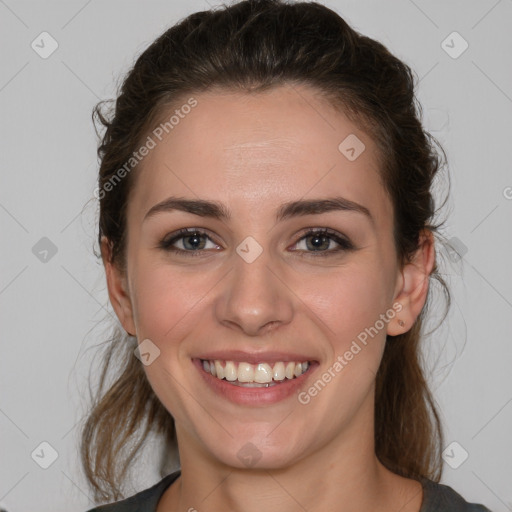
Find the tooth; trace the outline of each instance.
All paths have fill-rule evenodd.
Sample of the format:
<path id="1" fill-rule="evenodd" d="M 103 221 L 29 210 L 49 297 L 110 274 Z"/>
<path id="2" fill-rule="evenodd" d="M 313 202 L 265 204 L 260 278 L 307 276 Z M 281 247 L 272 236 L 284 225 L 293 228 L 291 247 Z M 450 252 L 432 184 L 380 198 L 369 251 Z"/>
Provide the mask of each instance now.
<path id="1" fill-rule="evenodd" d="M 215 361 L 215 366 L 216 374 L 217 378 L 222 379 L 224 378 L 224 369 L 219 361 Z"/>
<path id="2" fill-rule="evenodd" d="M 254 373 L 254 381 L 258 383 L 267 383 L 272 381 L 272 369 L 269 364 L 265 363 L 258 364 Z"/>
<path id="3" fill-rule="evenodd" d="M 285 379 L 285 367 L 283 362 L 276 362 L 273 368 L 273 379 L 276 381 L 281 381 Z"/>
<path id="4" fill-rule="evenodd" d="M 271 386 L 275 386 L 277 384 L 275 383 L 255 383 L 257 382 L 241 383 L 237 381 L 236 381 L 231 384 L 233 385 L 246 388 L 267 388 Z"/>
<path id="5" fill-rule="evenodd" d="M 203 360 L 202 365 L 205 371 L 220 379 L 225 379 L 231 382 L 237 381 L 243 383 L 272 384 L 272 380 L 277 382 L 298 377 L 308 370 L 310 365 L 309 362 L 277 362 L 272 366 L 268 363 L 260 363 L 255 365 L 245 362 L 241 362 L 236 365 L 234 361 L 223 361 L 219 360 L 211 361 Z"/>
<path id="6" fill-rule="evenodd" d="M 254 380 L 254 368 L 251 364 L 243 362 L 241 362 L 238 366 L 238 380 L 241 382 L 253 382 Z"/>
<path id="7" fill-rule="evenodd" d="M 237 370 L 233 361 L 226 361 L 226 363 L 224 369 L 224 374 L 227 381 L 235 381 L 237 378 Z"/>
<path id="8" fill-rule="evenodd" d="M 294 362 L 290 362 L 286 364 L 285 373 L 286 378 L 291 379 L 294 377 L 295 364 Z"/>

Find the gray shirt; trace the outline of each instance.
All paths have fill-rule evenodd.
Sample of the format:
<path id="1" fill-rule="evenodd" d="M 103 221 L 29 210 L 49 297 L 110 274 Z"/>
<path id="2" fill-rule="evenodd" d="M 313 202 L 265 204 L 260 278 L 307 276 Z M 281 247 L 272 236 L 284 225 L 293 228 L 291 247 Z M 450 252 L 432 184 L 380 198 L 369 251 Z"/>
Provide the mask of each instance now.
<path id="1" fill-rule="evenodd" d="M 439 484 L 427 479 L 421 479 L 424 493 L 422 504 L 419 512 L 492 512 L 482 505 L 467 502 L 449 486 Z M 165 491 L 180 475 L 180 471 L 168 475 L 152 487 L 140 492 L 133 496 L 119 502 L 101 506 L 90 510 L 87 512 L 156 512 L 157 504 Z"/>

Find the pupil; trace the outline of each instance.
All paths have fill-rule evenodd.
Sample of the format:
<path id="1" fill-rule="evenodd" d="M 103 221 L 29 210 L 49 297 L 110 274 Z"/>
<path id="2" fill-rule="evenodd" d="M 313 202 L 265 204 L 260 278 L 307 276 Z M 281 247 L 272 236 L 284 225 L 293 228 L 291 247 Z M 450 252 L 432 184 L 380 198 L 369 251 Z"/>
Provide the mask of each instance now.
<path id="1" fill-rule="evenodd" d="M 314 248 L 322 248 L 322 246 L 326 240 L 326 237 L 322 235 L 313 235 L 311 241 L 312 239 L 312 244 Z"/>
<path id="2" fill-rule="evenodd" d="M 188 236 L 186 239 L 193 249 L 197 249 L 198 247 L 196 246 L 200 245 L 200 241 L 201 235 L 197 234 L 195 234 Z M 191 242 L 192 239 L 192 244 Z"/>

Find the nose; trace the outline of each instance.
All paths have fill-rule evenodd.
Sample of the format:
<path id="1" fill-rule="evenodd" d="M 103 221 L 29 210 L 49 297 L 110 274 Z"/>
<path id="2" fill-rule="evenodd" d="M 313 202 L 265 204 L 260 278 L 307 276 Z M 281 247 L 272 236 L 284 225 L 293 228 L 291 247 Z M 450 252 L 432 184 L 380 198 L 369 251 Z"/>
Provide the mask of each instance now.
<path id="1" fill-rule="evenodd" d="M 254 261 L 249 263 L 236 254 L 233 255 L 233 268 L 222 283 L 223 288 L 218 297 L 215 310 L 218 321 L 228 327 L 238 329 L 248 336 L 258 336 L 275 329 L 290 322 L 293 316 L 293 293 L 280 275 L 276 265 L 272 265 L 266 250 Z"/>

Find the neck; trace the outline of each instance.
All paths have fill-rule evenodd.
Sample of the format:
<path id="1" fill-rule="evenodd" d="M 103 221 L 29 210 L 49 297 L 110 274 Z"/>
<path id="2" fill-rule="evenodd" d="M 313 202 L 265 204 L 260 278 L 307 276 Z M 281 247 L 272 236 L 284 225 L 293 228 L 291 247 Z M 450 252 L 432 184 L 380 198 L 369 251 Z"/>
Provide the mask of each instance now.
<path id="1" fill-rule="evenodd" d="M 211 512 L 221 510 L 242 510 L 246 512 L 260 512 L 265 509 L 286 512 L 301 510 L 316 512 L 328 510 L 344 512 L 359 512 L 363 510 L 382 512 L 393 510 L 404 512 L 419 512 L 422 500 L 422 488 L 419 482 L 400 477 L 386 469 L 375 456 L 373 438 L 373 428 L 364 430 L 360 425 L 353 425 L 353 433 L 347 432 L 306 456 L 283 468 L 274 469 L 236 468 L 224 465 L 205 456 L 195 449 L 193 443 L 180 442 L 181 476 L 165 493 L 158 508 L 158 512 L 189 511 Z"/>

